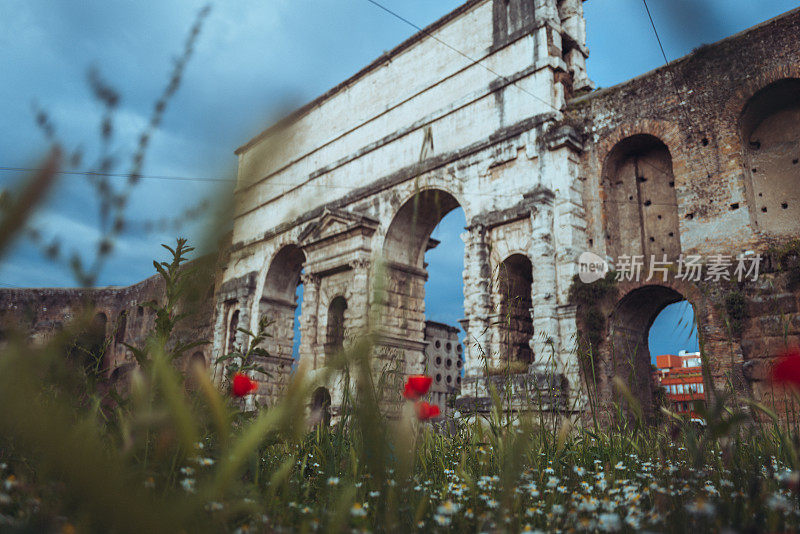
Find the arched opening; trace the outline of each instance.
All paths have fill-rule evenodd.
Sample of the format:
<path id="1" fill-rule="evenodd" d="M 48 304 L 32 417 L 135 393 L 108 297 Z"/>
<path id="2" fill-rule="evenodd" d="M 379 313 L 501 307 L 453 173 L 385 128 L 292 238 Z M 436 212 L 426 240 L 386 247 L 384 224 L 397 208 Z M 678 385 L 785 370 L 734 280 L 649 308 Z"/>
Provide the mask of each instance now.
<path id="1" fill-rule="evenodd" d="M 669 328 L 673 329 L 671 336 L 675 337 L 675 323 L 665 324 L 663 320 L 658 322 L 655 338 L 650 333 L 658 316 L 669 307 L 666 318 L 674 314 L 675 309 L 672 305 L 686 301 L 683 295 L 674 289 L 659 285 L 648 285 L 631 291 L 619 301 L 609 321 L 608 351 L 610 355 L 606 368 L 598 371 L 609 377 L 619 377 L 627 386 L 640 403 L 647 418 L 651 419 L 658 414 L 658 402 L 662 401 L 659 389 L 658 377 L 654 368 L 658 355 L 650 354 L 651 338 L 656 342 L 657 347 L 666 346 L 657 342 L 665 336 L 670 335 Z M 685 321 L 686 309 L 685 307 L 680 318 Z"/>
<path id="2" fill-rule="evenodd" d="M 334 355 L 342 350 L 345 338 L 345 312 L 347 309 L 347 300 L 343 297 L 337 295 L 330 303 L 328 308 L 325 352 L 326 356 Z"/>
<path id="3" fill-rule="evenodd" d="M 521 254 L 513 254 L 504 260 L 500 265 L 495 277 L 493 293 L 498 300 L 498 316 L 497 323 L 498 329 L 501 361 L 519 367 L 518 372 L 526 371 L 528 364 L 532 363 L 533 357 L 530 341 L 533 335 L 533 326 L 531 314 L 532 264 L 526 256 Z"/>
<path id="4" fill-rule="evenodd" d="M 390 226 L 384 243 L 383 254 L 387 264 L 385 311 L 382 315 L 384 332 L 402 344 L 423 346 L 425 340 L 426 318 L 455 327 L 463 316 L 463 268 L 464 244 L 460 235 L 466 225 L 464 213 L 455 197 L 446 191 L 432 189 L 419 192 L 400 208 Z M 424 350 L 419 349 L 419 372 L 428 364 Z"/>
<path id="5" fill-rule="evenodd" d="M 780 80 L 769 85 L 755 94 L 748 102 L 743 111 L 740 123 L 740 128 L 748 186 L 748 198 L 754 220 L 760 231 L 778 235 L 796 235 L 800 228 L 800 79 L 793 78 Z"/>
<path id="6" fill-rule="evenodd" d="M 270 331 L 271 336 L 265 343 L 265 349 L 272 355 L 284 357 L 291 357 L 296 356 L 300 340 L 298 319 L 301 309 L 302 292 L 301 277 L 305 256 L 301 249 L 295 245 L 289 245 L 280 249 L 273 259 L 266 274 L 263 292 L 260 304 L 260 312 L 262 316 L 266 315 L 271 322 Z"/>
<path id="7" fill-rule="evenodd" d="M 665 144 L 654 136 L 642 134 L 629 137 L 616 144 L 609 154 L 603 167 L 604 210 L 606 218 L 608 250 L 613 260 L 625 255 L 643 255 L 648 258 L 653 254 L 660 260 L 665 253 L 669 259 L 680 255 L 680 241 L 677 202 L 671 156 Z"/>
<path id="8" fill-rule="evenodd" d="M 314 392 L 312 396 L 311 409 L 311 421 L 316 424 L 319 424 L 325 427 L 330 426 L 331 418 L 331 396 L 328 390 L 323 387 L 319 387 Z"/>
<path id="9" fill-rule="evenodd" d="M 654 395 L 657 406 L 662 406 L 692 419 L 700 418 L 695 409 L 697 402 L 706 402 L 706 394 L 694 310 L 690 302 L 684 300 L 664 307 L 658 314 L 649 330 L 648 342 L 653 370 Z"/>
<path id="10" fill-rule="evenodd" d="M 393 220 L 387 233 L 383 253 L 386 260 L 414 267 L 423 268 L 425 253 L 429 248 L 429 241 L 434 230 L 448 213 L 459 207 L 458 201 L 449 193 L 439 190 L 432 189 L 421 191 L 402 206 Z"/>

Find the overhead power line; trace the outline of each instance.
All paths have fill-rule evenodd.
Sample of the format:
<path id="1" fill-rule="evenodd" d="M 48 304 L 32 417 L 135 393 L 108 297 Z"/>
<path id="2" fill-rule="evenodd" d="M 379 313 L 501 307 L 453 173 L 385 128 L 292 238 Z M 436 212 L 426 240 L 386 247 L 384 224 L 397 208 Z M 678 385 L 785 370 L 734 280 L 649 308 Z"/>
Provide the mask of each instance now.
<path id="1" fill-rule="evenodd" d="M 694 125 L 689 114 L 683 105 L 682 96 L 678 87 L 674 70 L 669 67 L 669 61 L 659 35 L 652 15 L 646 0 L 642 0 L 645 9 L 652 29 L 665 63 L 665 69 L 668 74 L 674 91 L 677 98 L 677 104 L 679 108 L 683 113 L 691 133 L 694 133 Z M 701 153 L 699 157 L 708 177 L 711 177 L 711 173 L 704 157 Z"/>
<path id="2" fill-rule="evenodd" d="M 561 113 L 561 111 L 550 103 L 525 89 L 505 76 L 497 72 L 490 67 L 484 64 L 479 60 L 475 59 L 458 49 L 444 41 L 428 31 L 381 4 L 375 0 L 366 0 L 366 1 L 407 24 L 456 53 L 465 58 L 473 64 L 480 66 L 500 79 L 511 85 L 549 107 L 557 112 Z"/>
<path id="3" fill-rule="evenodd" d="M 170 176 L 147 175 L 124 173 L 114 173 L 87 171 L 56 171 L 56 174 L 67 175 L 75 175 L 122 178 L 130 178 L 135 176 L 136 178 L 158 180 L 186 181 L 209 182 L 236 183 L 236 179 L 231 179 L 215 177 L 192 177 Z M 0 167 L 0 171 L 11 172 L 40 172 L 44 169 L 35 168 L 16 167 Z"/>

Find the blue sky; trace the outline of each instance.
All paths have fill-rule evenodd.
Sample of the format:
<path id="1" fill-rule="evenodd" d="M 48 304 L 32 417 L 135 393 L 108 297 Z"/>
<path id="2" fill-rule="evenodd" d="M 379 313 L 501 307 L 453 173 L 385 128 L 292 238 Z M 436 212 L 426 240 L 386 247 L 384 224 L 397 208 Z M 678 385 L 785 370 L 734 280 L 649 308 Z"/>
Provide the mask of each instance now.
<path id="1" fill-rule="evenodd" d="M 154 135 L 143 173 L 160 176 L 230 178 L 235 175 L 234 149 L 260 130 L 282 110 L 316 97 L 416 31 L 364 0 L 241 0 L 214 4 L 181 87 L 167 111 L 161 129 Z M 0 149 L 0 167 L 37 167 L 47 144 L 34 122 L 33 103 L 46 110 L 68 150 L 81 147 L 85 155 L 81 170 L 89 167 L 98 148 L 97 135 L 102 109 L 92 97 L 85 77 L 93 65 L 123 96 L 116 118 L 114 150 L 119 159 L 118 172 L 127 172 L 130 155 L 198 10 L 205 4 L 199 1 L 5 0 L 0 5 L 0 69 L 4 74 L 0 89 L 0 125 L 4 134 Z M 134 191 L 128 216 L 134 222 L 117 243 L 116 253 L 99 278 L 100 285 L 127 285 L 152 274 L 151 258 L 164 257 L 158 243 L 174 241 L 176 230 L 143 231 L 142 221 L 173 216 L 218 191 L 219 183 L 147 179 Z M 608 87 L 659 66 L 662 59 L 640 0 L 591 0 L 585 3 L 590 58 L 588 72 L 598 86 Z M 681 56 L 700 44 L 713 42 L 797 6 L 796 0 L 649 0 L 669 59 Z M 69 174 L 63 178 L 33 222 L 48 242 L 57 239 L 65 251 L 85 252 L 95 245 L 98 216 L 86 178 Z M 436 233 L 443 245 L 430 253 L 429 317 L 453 323 L 460 317 L 461 294 L 454 259 L 459 257 L 461 223 L 448 217 Z M 4 286 L 62 286 L 75 284 L 68 269 L 48 262 L 31 243 L 21 240 L 0 264 L 0 283 Z M 388 7 L 423 27 L 461 4 L 455 0 L 383 0 Z M 20 173 L 0 171 L 0 187 L 8 187 L 21 178 Z M 199 238 L 200 226 L 191 224 L 179 230 L 182 235 Z"/>

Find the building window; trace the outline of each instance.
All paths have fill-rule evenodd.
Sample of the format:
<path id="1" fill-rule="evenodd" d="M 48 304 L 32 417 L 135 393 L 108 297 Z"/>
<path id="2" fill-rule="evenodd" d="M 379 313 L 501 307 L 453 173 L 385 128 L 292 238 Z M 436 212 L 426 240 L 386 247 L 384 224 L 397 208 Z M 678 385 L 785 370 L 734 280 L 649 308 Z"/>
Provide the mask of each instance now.
<path id="1" fill-rule="evenodd" d="M 328 317 L 326 346 L 328 354 L 334 354 L 342 349 L 345 336 L 345 310 L 347 310 L 347 301 L 340 296 L 333 299 L 329 306 Z"/>

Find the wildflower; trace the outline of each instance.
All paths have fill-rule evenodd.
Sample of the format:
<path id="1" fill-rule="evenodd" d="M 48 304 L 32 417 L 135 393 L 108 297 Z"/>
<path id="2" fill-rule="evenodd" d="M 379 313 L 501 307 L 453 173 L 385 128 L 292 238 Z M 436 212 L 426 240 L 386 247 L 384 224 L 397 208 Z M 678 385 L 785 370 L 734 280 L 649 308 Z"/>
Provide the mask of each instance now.
<path id="1" fill-rule="evenodd" d="M 474 517 L 474 513 L 472 509 L 473 508 L 467 508 L 464 513 L 464 516 L 468 519 L 473 519 Z"/>
<path id="2" fill-rule="evenodd" d="M 690 515 L 712 517 L 715 511 L 714 506 L 701 498 L 693 502 L 686 504 L 685 506 Z"/>
<path id="3" fill-rule="evenodd" d="M 195 490 L 195 485 L 196 483 L 194 479 L 188 478 L 181 481 L 181 485 L 185 491 L 189 492 L 190 493 L 195 493 L 196 489 Z"/>
<path id="4" fill-rule="evenodd" d="M 626 467 L 622 461 L 619 461 L 614 467 L 615 469 L 620 470 L 625 470 L 626 468 Z"/>
<path id="5" fill-rule="evenodd" d="M 488 500 L 486 503 L 487 506 L 492 509 L 497 508 L 497 506 L 500 504 L 496 500 L 492 498 L 493 499 Z"/>
<path id="6" fill-rule="evenodd" d="M 181 473 L 186 476 L 192 476 L 194 473 L 194 469 L 190 467 L 182 467 L 180 470 Z"/>
<path id="7" fill-rule="evenodd" d="M 440 410 L 438 405 L 432 404 L 423 401 L 416 404 L 417 417 L 421 420 L 424 421 L 438 417 L 440 414 Z"/>
<path id="8" fill-rule="evenodd" d="M 244 374 L 238 372 L 233 376 L 232 387 L 232 394 L 236 397 L 243 397 L 258 389 L 258 383 L 252 380 Z"/>
<path id="9" fill-rule="evenodd" d="M 709 493 L 709 495 L 715 496 L 719 496 L 719 492 L 715 487 L 711 481 L 706 481 L 704 487 L 705 491 Z"/>
<path id="10" fill-rule="evenodd" d="M 13 475 L 8 476 L 6 480 L 4 481 L 3 486 L 6 491 L 9 491 L 18 485 L 17 479 L 16 479 L 15 475 L 11 474 Z"/>
<path id="11" fill-rule="evenodd" d="M 457 512 L 460 508 L 458 504 L 452 502 L 451 500 L 447 500 L 440 505 L 437 509 L 438 514 L 445 515 L 452 515 Z"/>
<path id="12" fill-rule="evenodd" d="M 557 477 L 553 476 L 550 476 L 546 485 L 549 488 L 556 488 L 561 480 Z"/>
<path id="13" fill-rule="evenodd" d="M 436 514 L 435 516 L 434 514 L 434 519 L 439 526 L 449 526 L 451 522 L 451 521 L 450 517 L 442 515 Z"/>
<path id="14" fill-rule="evenodd" d="M 376 490 L 372 491 L 371 491 L 368 493 L 369 497 L 373 498 L 377 498 L 380 494 L 380 491 Z"/>
<path id="15" fill-rule="evenodd" d="M 574 466 L 573 469 L 574 473 L 580 477 L 582 477 L 585 473 L 585 469 L 581 467 L 577 466 Z"/>
<path id="16" fill-rule="evenodd" d="M 604 513 L 599 515 L 598 520 L 597 526 L 599 530 L 607 532 L 614 532 L 620 530 L 621 526 L 621 523 L 618 515 L 613 513 Z"/>
<path id="17" fill-rule="evenodd" d="M 776 493 L 771 495 L 766 501 L 766 506 L 770 509 L 783 512 L 787 512 L 791 510 L 792 506 L 788 499 L 782 495 Z"/>
<path id="18" fill-rule="evenodd" d="M 432 383 L 432 378 L 424 375 L 414 375 L 409 376 L 405 384 L 403 395 L 407 400 L 417 400 L 427 393 Z"/>
<path id="19" fill-rule="evenodd" d="M 588 497 L 590 498 L 585 498 L 581 500 L 577 507 L 577 510 L 583 512 L 592 512 L 596 511 L 599 503 L 597 499 L 593 497 Z"/>
<path id="20" fill-rule="evenodd" d="M 350 513 L 355 517 L 364 517 L 367 515 L 367 511 L 365 507 L 361 503 L 355 502 L 351 508 Z"/>
<path id="21" fill-rule="evenodd" d="M 144 483 L 145 488 L 151 489 L 155 487 L 155 482 L 153 477 L 151 476 L 146 479 Z"/>
<path id="22" fill-rule="evenodd" d="M 625 518 L 625 523 L 633 529 L 635 530 L 639 530 L 641 526 L 641 517 L 635 512 L 631 511 Z"/>
<path id="23" fill-rule="evenodd" d="M 199 465 L 204 467 L 208 467 L 214 464 L 214 459 L 205 457 L 201 458 L 197 458 L 197 460 L 196 460 Z"/>
<path id="24" fill-rule="evenodd" d="M 338 477 L 331 477 L 327 479 L 327 484 L 330 486 L 335 486 L 339 484 L 340 480 Z"/>
<path id="25" fill-rule="evenodd" d="M 556 515 L 560 515 L 564 513 L 564 506 L 559 504 L 553 504 L 551 509 L 552 513 Z"/>
<path id="26" fill-rule="evenodd" d="M 795 387 L 800 388 L 800 348 L 793 347 L 780 354 L 772 369 L 771 375 L 773 382 L 780 384 L 787 384 Z"/>

